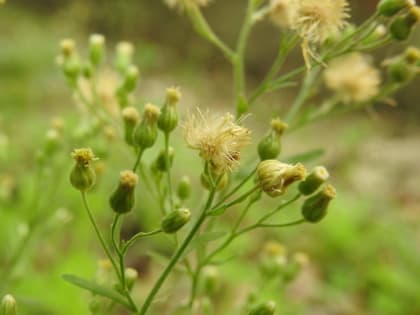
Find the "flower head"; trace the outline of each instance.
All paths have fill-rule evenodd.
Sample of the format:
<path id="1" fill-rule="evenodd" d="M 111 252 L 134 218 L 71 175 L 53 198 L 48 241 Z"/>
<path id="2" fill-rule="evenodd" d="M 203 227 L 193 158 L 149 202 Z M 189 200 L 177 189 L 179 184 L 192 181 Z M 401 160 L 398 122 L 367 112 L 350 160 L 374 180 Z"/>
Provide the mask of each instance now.
<path id="1" fill-rule="evenodd" d="M 379 87 L 381 80 L 379 71 L 371 65 L 369 59 L 358 53 L 352 53 L 352 54 L 344 56 L 335 60 L 330 63 L 324 73 L 324 79 L 328 88 L 338 93 L 342 100 L 347 103 L 354 102 L 360 102 L 367 101 L 378 93 Z"/>
<path id="2" fill-rule="evenodd" d="M 232 115 L 228 113 L 223 116 L 215 116 L 211 117 L 207 112 L 203 113 L 197 109 L 197 114 L 190 114 L 183 126 L 184 130 L 184 136 L 187 143 L 191 148 L 199 151 L 199 155 L 216 170 L 222 172 L 231 170 L 239 163 L 241 150 L 250 143 L 250 130 L 239 125 Z"/>
<path id="3" fill-rule="evenodd" d="M 71 154 L 71 156 L 77 163 L 82 165 L 86 165 L 90 164 L 90 162 L 95 160 L 97 159 L 94 154 L 92 150 L 89 148 L 81 148 L 77 149 L 74 149 Z"/>
<path id="4" fill-rule="evenodd" d="M 347 0 L 296 0 L 297 4 L 296 11 L 293 15 L 291 24 L 291 28 L 297 32 L 301 37 L 311 43 L 323 43 L 325 40 L 339 31 L 347 24 L 346 20 L 349 16 L 349 6 Z"/>

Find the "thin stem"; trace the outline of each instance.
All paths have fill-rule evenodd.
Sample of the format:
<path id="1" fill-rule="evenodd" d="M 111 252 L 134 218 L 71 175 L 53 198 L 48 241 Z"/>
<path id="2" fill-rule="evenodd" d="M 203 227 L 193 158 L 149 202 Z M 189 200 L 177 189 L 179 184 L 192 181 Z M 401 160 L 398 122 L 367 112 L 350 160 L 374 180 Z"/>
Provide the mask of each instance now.
<path id="1" fill-rule="evenodd" d="M 141 160 L 142 155 L 144 151 L 143 149 L 139 149 L 139 150 L 136 161 L 133 167 L 132 171 L 135 173 L 138 167 Z"/>
<path id="2" fill-rule="evenodd" d="M 216 192 L 214 188 L 210 191 L 208 199 L 205 206 L 196 222 L 180 246 L 174 254 L 170 261 L 156 282 L 154 286 L 147 297 L 142 307 L 138 313 L 138 315 L 144 315 L 146 314 L 156 295 L 159 291 L 164 282 L 192 240 L 205 220 L 207 211 L 211 206 Z"/>
<path id="3" fill-rule="evenodd" d="M 301 197 L 301 194 L 299 193 L 294 196 L 294 197 L 287 201 L 277 207 L 272 211 L 267 214 L 258 220 L 259 223 L 262 223 L 277 213 L 277 212 L 291 204 L 297 200 Z"/>
<path id="4" fill-rule="evenodd" d="M 144 237 L 152 236 L 158 234 L 162 232 L 163 231 L 159 228 L 149 232 L 140 232 L 136 234 L 126 242 L 124 246 L 122 247 L 121 252 L 123 254 L 125 254 L 130 247 L 138 240 Z"/>
<path id="5" fill-rule="evenodd" d="M 83 204 L 87 212 L 88 216 L 100 242 L 103 249 L 106 255 L 112 264 L 115 270 L 116 274 L 121 276 L 117 265 L 113 258 L 111 253 L 106 243 L 91 211 L 87 201 L 86 192 L 82 191 L 81 192 L 81 193 Z"/>
<path id="6" fill-rule="evenodd" d="M 245 233 L 258 228 L 278 228 L 292 226 L 304 223 L 307 220 L 303 219 L 301 219 L 287 223 L 275 224 L 269 224 L 259 223 L 255 224 L 243 229 L 236 233 L 236 236 L 238 236 Z"/>
<path id="7" fill-rule="evenodd" d="M 208 215 L 212 215 L 212 213 L 215 213 L 223 209 L 227 209 L 231 207 L 236 204 L 240 203 L 246 199 L 251 194 L 261 188 L 260 187 L 258 184 L 251 189 L 239 197 L 228 203 L 219 207 L 213 207 L 209 212 L 208 210 Z"/>
<path id="8" fill-rule="evenodd" d="M 168 190 L 168 196 L 170 208 L 170 212 L 174 210 L 173 190 L 171 177 L 171 173 L 170 171 L 171 169 L 169 151 L 169 141 L 170 133 L 166 132 L 165 133 L 165 157 L 166 171 L 166 175 Z"/>

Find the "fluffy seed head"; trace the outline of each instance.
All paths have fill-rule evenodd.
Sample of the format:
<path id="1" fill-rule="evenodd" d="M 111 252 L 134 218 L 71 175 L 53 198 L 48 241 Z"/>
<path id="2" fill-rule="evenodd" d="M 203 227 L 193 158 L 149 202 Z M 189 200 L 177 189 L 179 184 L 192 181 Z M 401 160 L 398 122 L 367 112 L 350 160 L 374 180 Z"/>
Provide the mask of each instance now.
<path id="1" fill-rule="evenodd" d="M 376 68 L 372 66 L 368 58 L 358 53 L 352 53 L 352 54 L 338 58 L 330 63 L 324 73 L 324 79 L 328 88 L 337 93 L 338 93 L 342 100 L 346 103 L 367 101 L 378 93 L 380 84 L 381 82 L 380 73 Z"/>
<path id="2" fill-rule="evenodd" d="M 323 43 L 326 39 L 340 31 L 347 23 L 346 21 L 349 17 L 349 5 L 347 0 L 296 0 L 297 6 L 296 12 L 292 16 L 291 28 L 297 32 L 301 37 L 311 43 Z"/>
<path id="3" fill-rule="evenodd" d="M 198 150 L 201 158 L 210 163 L 214 169 L 221 172 L 230 171 L 239 164 L 241 151 L 244 147 L 250 143 L 250 131 L 239 124 L 229 112 L 223 116 L 210 116 L 208 112 L 203 113 L 198 109 L 196 114 L 190 114 L 183 126 L 184 130 L 184 137 L 188 145 L 193 149 Z"/>

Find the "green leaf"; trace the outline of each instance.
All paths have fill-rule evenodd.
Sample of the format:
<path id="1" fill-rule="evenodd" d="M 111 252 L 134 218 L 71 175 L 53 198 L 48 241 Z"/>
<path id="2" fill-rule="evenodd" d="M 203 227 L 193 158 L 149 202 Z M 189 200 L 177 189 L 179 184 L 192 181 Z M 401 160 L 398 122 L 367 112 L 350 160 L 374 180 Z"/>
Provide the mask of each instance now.
<path id="1" fill-rule="evenodd" d="M 311 150 L 306 152 L 294 155 L 286 159 L 287 163 L 310 162 L 316 160 L 320 158 L 325 154 L 325 150 L 323 149 L 314 149 L 316 150 Z"/>
<path id="2" fill-rule="evenodd" d="M 95 294 L 103 296 L 108 298 L 124 306 L 130 310 L 134 311 L 134 310 L 124 297 L 117 292 L 112 289 L 103 286 L 91 281 L 81 278 L 77 276 L 68 274 L 65 274 L 61 276 L 64 280 L 76 286 L 87 290 Z"/>

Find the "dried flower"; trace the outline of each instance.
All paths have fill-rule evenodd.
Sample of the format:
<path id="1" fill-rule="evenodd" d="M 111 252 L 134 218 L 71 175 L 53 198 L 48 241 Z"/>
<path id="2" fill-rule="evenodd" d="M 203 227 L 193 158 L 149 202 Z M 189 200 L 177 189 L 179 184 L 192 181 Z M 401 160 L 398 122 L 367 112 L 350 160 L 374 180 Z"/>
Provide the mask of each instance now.
<path id="1" fill-rule="evenodd" d="M 342 100 L 346 103 L 367 101 L 378 93 L 379 87 L 381 81 L 379 71 L 371 65 L 368 58 L 358 53 L 352 53 L 332 61 L 328 66 L 324 73 L 324 79 L 328 88 L 338 93 Z"/>
<path id="2" fill-rule="evenodd" d="M 311 43 L 323 43 L 326 39 L 340 31 L 347 23 L 346 21 L 349 17 L 349 6 L 347 0 L 298 0 L 296 11 L 292 16 L 291 28 L 297 32 L 301 37 Z"/>
<path id="3" fill-rule="evenodd" d="M 198 150 L 201 158 L 210 163 L 211 167 L 219 172 L 230 171 L 236 167 L 239 163 L 241 150 L 250 143 L 250 130 L 239 125 L 232 115 L 228 113 L 223 116 L 215 116 L 211 117 L 207 111 L 204 115 L 201 111 L 197 110 L 197 115 L 190 114 L 187 121 L 183 124 L 184 132 L 184 136 L 187 143 L 192 149 Z"/>
<path id="4" fill-rule="evenodd" d="M 296 181 L 303 180 L 306 176 L 307 170 L 300 162 L 295 165 L 288 164 L 275 160 L 265 160 L 260 162 L 257 168 L 257 173 L 258 179 L 261 185 L 262 190 L 266 193 L 271 197 L 276 197 L 284 194 L 287 187 Z"/>
<path id="5" fill-rule="evenodd" d="M 291 28 L 292 24 L 297 12 L 297 6 L 298 2 L 295 0 L 270 0 L 270 17 L 274 24 L 280 27 L 285 28 Z"/>

